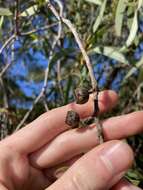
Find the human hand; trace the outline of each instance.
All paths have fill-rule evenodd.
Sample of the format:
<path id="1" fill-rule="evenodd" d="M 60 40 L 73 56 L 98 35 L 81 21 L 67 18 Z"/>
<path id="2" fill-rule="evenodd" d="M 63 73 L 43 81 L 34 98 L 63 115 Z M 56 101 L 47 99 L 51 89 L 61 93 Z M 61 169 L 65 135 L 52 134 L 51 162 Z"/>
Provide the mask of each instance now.
<path id="1" fill-rule="evenodd" d="M 96 128 L 92 125 L 85 129 L 76 130 L 78 129 L 67 130 L 70 128 L 65 123 L 65 118 L 68 110 L 74 110 L 79 113 L 80 117 L 84 118 L 92 115 L 93 109 L 92 97 L 87 104 L 82 105 L 78 105 L 74 103 L 55 109 L 44 114 L 28 125 L 0 142 L 0 190 L 41 190 L 47 188 L 46 190 L 95 190 L 112 188 L 114 190 L 121 190 L 124 186 L 124 188 L 137 190 L 138 188 L 121 179 L 126 171 L 131 166 L 133 159 L 133 153 L 129 146 L 121 141 L 113 139 L 120 139 L 139 133 L 143 130 L 143 112 L 136 112 L 126 115 L 110 118 L 104 121 L 103 122 L 103 129 L 105 140 L 110 142 L 103 143 L 102 145 L 98 146 L 98 141 Z M 100 114 L 109 110 L 114 107 L 117 101 L 117 95 L 112 91 L 105 91 L 100 93 L 99 100 Z M 64 166 L 68 166 L 69 167 L 68 171 L 63 174 L 63 171 L 59 169 Z M 61 175 L 60 179 L 53 181 Z M 81 156 L 84 152 L 85 154 Z"/>

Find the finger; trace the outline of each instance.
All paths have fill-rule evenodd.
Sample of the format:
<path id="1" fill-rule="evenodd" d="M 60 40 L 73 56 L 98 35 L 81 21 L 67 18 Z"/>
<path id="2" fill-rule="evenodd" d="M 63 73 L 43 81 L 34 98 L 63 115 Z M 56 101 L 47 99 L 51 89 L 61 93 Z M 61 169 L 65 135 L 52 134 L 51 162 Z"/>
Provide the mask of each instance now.
<path id="1" fill-rule="evenodd" d="M 116 117 L 113 117 L 108 119 L 103 122 L 104 128 L 104 133 L 105 139 L 109 140 L 117 138 L 116 139 L 126 138 L 126 137 L 141 133 L 143 130 L 143 111 L 138 111 L 136 112 L 135 112 L 128 114 Z"/>
<path id="2" fill-rule="evenodd" d="M 129 182 L 125 179 L 121 179 L 111 190 L 141 190 L 141 188 L 140 188 L 136 186 L 135 186 Z"/>
<path id="3" fill-rule="evenodd" d="M 64 131 L 70 128 L 69 127 L 69 126 L 65 124 L 65 120 L 67 112 L 67 111 L 72 110 L 74 110 L 79 113 L 79 114 L 81 118 L 90 116 L 93 112 L 93 101 L 92 96 L 87 103 L 83 105 L 79 105 L 74 103 L 55 109 L 52 110 L 42 115 L 27 126 L 22 129 L 16 133 L 2 141 L 1 143 L 7 144 L 11 147 L 13 147 L 23 154 L 27 154 L 32 152 L 38 149 L 45 144 L 55 137 L 55 136 Z M 117 101 L 117 96 L 115 92 L 111 91 L 104 91 L 99 94 L 99 101 L 100 113 L 104 112 L 111 109 L 113 107 L 114 107 Z"/>
<path id="4" fill-rule="evenodd" d="M 69 190 L 95 190 L 108 189 L 108 188 L 112 182 L 112 180 L 114 176 L 126 171 L 131 165 L 133 161 L 133 154 L 131 150 L 128 145 L 122 142 L 118 141 L 110 141 L 95 148 L 89 152 L 76 162 L 63 176 L 47 189 L 48 190 L 68 189 Z M 119 159 L 119 155 L 121 158 L 123 159 Z"/>
<path id="5" fill-rule="evenodd" d="M 94 125 L 90 126 L 85 129 L 76 129 L 68 131 L 65 132 L 56 137 L 52 142 L 46 145 L 41 149 L 33 154 L 32 154 L 30 158 L 33 165 L 38 168 L 47 168 L 53 166 L 62 162 L 70 159 L 75 156 L 80 154 L 81 153 L 86 152 L 91 149 L 97 145 L 99 140 L 98 141 L 97 129 Z M 138 111 L 133 113 L 108 119 L 103 122 L 103 131 L 105 140 L 109 140 L 125 138 L 125 137 L 136 134 L 142 131 L 143 131 L 143 113 L 142 111 Z"/>

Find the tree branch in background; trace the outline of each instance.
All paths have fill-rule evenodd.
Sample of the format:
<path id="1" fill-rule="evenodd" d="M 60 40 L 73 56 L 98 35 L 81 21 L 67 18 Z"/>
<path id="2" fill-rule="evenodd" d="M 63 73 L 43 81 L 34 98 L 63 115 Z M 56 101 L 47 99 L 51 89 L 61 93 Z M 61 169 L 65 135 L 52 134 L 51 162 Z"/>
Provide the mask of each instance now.
<path id="1" fill-rule="evenodd" d="M 50 67 L 53 56 L 54 51 L 56 46 L 58 42 L 61 37 L 62 31 L 62 25 L 61 20 L 59 20 L 58 25 L 58 33 L 53 42 L 51 50 L 49 54 L 49 58 L 46 70 L 45 69 L 44 81 L 43 86 L 40 93 L 39 94 L 26 114 L 25 115 L 16 128 L 16 131 L 20 129 L 27 119 L 31 113 L 34 107 L 39 101 L 42 97 L 44 97 L 46 92 L 48 80 L 49 72 Z M 58 3 L 60 9 L 60 13 L 61 17 L 63 13 L 63 6 L 60 6 L 62 5 Z M 44 108 L 46 103 L 44 100 Z M 48 111 L 48 107 L 46 104 L 46 108 Z"/>
<path id="2" fill-rule="evenodd" d="M 0 84 L 3 94 L 3 104 L 5 105 L 3 105 L 6 110 L 8 107 L 9 107 L 7 93 L 5 87 L 4 81 L 2 77 L 0 77 Z"/>
<path id="3" fill-rule="evenodd" d="M 52 27 L 56 26 L 59 22 L 55 22 L 57 23 L 53 23 L 46 26 L 44 26 L 40 28 L 31 30 L 31 31 L 26 32 L 22 32 L 18 35 L 22 36 L 26 36 L 29 35 L 42 31 L 44 31 Z"/>
<path id="4" fill-rule="evenodd" d="M 19 12 L 20 14 L 19 7 L 19 2 L 20 4 L 19 0 L 16 0 L 16 3 L 15 8 L 16 6 L 15 13 L 15 26 L 14 30 L 15 28 L 14 32 L 18 37 L 19 34 L 19 14 L 20 16 Z"/>
<path id="5" fill-rule="evenodd" d="M 57 78 L 59 90 L 61 95 L 61 99 L 64 104 L 64 94 L 61 84 L 61 62 L 60 58 L 57 62 Z"/>
<path id="6" fill-rule="evenodd" d="M 12 60 L 10 63 L 7 63 L 0 73 L 0 79 L 2 77 L 12 64 Z"/>
<path id="7" fill-rule="evenodd" d="M 19 36 L 22 37 L 33 34 L 33 33 L 37 33 L 37 32 L 46 30 L 57 25 L 59 22 L 58 22 L 51 24 L 37 29 L 33 29 L 33 30 L 27 32 L 19 33 Z M 14 35 L 10 37 L 7 41 L 6 43 L 5 41 L 5 43 L 0 50 L 0 55 L 4 49 L 13 41 L 11 40 L 15 40 L 16 39 L 16 35 L 14 33 Z M 12 64 L 13 62 L 12 61 L 9 63 L 7 63 L 0 73 L 0 77 L 2 77 Z"/>
<path id="8" fill-rule="evenodd" d="M 3 50 L 14 40 L 16 39 L 16 35 L 14 33 L 10 38 L 9 37 L 7 41 L 6 39 L 6 41 L 0 49 L 0 54 L 2 54 Z"/>
<path id="9" fill-rule="evenodd" d="M 43 97 L 43 103 L 45 110 L 45 111 L 49 111 L 49 109 L 46 101 L 46 97 Z"/>
<path id="10" fill-rule="evenodd" d="M 8 122 L 9 118 L 8 117 L 8 112 L 7 114 L 9 106 L 7 94 L 3 78 L 1 76 L 0 78 L 0 86 L 2 90 L 1 89 L 3 96 L 3 110 L 0 110 L 0 140 L 4 138 L 8 135 Z"/>
<path id="11" fill-rule="evenodd" d="M 8 47 L 6 46 L 11 46 L 12 48 L 12 59 L 10 63 L 6 64 L 6 65 L 2 70 L 0 74 L 0 83 L 3 95 L 3 106 L 5 110 L 4 112 L 0 113 L 1 119 L 0 118 L 1 126 L 0 132 L 1 134 L 1 139 L 5 138 L 8 135 L 9 129 L 8 127 L 9 119 L 7 111 L 8 107 L 9 107 L 7 94 L 3 78 L 3 75 L 12 64 L 13 63 L 14 53 L 14 43 L 17 36 L 19 32 L 18 33 L 19 29 L 18 23 L 19 21 L 19 0 L 16 0 L 15 9 L 15 14 L 14 21 L 15 25 L 14 26 L 14 30 L 12 36 L 11 35 L 2 46 L 0 50 L 0 54 L 2 54 L 2 52 Z"/>
<path id="12" fill-rule="evenodd" d="M 19 0 L 16 0 L 15 9 L 15 15 L 14 20 L 15 24 L 14 29 L 14 34 L 10 37 L 6 41 L 0 49 L 0 54 L 2 54 L 3 50 L 6 48 L 11 44 L 11 41 L 13 44 L 16 38 L 19 34 Z M 3 75 L 11 65 L 13 63 L 11 62 L 10 64 L 6 64 L 6 65 L 2 70 L 0 74 L 0 77 L 4 76 Z"/>
<path id="13" fill-rule="evenodd" d="M 0 55 L 6 47 L 14 40 L 15 40 L 17 36 L 19 33 L 19 27 L 18 29 L 19 25 L 19 0 L 16 0 L 16 3 L 15 8 L 16 6 L 15 11 L 15 19 L 14 17 L 15 23 L 14 33 L 10 38 L 9 37 L 7 41 L 6 39 L 6 41 L 0 49 Z"/>

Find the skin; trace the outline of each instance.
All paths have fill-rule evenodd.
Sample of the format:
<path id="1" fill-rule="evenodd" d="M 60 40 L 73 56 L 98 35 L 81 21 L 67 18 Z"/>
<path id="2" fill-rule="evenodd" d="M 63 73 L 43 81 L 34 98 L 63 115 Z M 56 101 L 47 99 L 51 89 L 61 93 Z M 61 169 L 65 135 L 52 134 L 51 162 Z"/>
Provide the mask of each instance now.
<path id="1" fill-rule="evenodd" d="M 93 101 L 91 96 L 87 104 L 82 105 L 78 105 L 74 103 L 52 110 L 42 115 L 22 129 L 10 136 L 0 142 L 0 190 L 40 190 L 44 189 L 49 190 L 99 190 L 103 189 L 122 190 L 139 190 L 139 188 L 132 185 L 123 178 L 125 172 L 131 167 L 133 160 L 133 153 L 130 147 L 122 141 L 123 138 L 143 132 L 143 110 L 125 115 L 110 118 L 102 122 L 104 135 L 106 142 L 98 146 L 98 141 L 96 127 L 95 125 L 88 126 L 86 129 L 74 129 L 70 130 L 69 126 L 65 124 L 66 113 L 70 110 L 76 110 L 82 119 L 92 115 L 93 111 Z M 101 114 L 110 110 L 116 105 L 118 98 L 117 94 L 112 91 L 102 91 L 99 96 L 99 100 L 100 114 Z"/>

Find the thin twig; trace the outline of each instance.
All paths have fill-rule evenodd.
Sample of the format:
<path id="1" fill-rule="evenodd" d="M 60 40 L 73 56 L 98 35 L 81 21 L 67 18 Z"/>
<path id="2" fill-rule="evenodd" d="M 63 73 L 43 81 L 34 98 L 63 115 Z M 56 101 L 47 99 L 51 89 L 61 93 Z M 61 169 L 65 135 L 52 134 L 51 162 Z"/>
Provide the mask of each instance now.
<path id="1" fill-rule="evenodd" d="M 7 112 L 8 107 L 9 107 L 7 94 L 3 78 L 0 78 L 0 85 L 2 90 L 3 96 L 3 110 L 5 111 L 0 112 L 0 137 L 1 139 L 5 138 L 8 134 L 8 124 L 7 126 L 8 121 L 8 117 L 6 113 L 4 112 Z"/>
<path id="2" fill-rule="evenodd" d="M 19 0 L 16 0 L 15 11 L 15 31 L 14 31 L 17 36 L 19 35 L 19 2 L 20 4 Z"/>
<path id="3" fill-rule="evenodd" d="M 5 109 L 7 109 L 9 107 L 7 94 L 5 86 L 4 81 L 2 77 L 0 77 L 0 83 L 2 88 L 3 96 L 3 104 Z"/>
<path id="4" fill-rule="evenodd" d="M 57 22 L 52 24 L 51 24 L 38 29 L 35 29 L 28 32 L 22 33 L 18 34 L 23 37 L 24 36 L 25 36 L 41 31 L 46 30 L 57 25 L 59 22 Z M 11 39 L 10 37 L 0 50 L 0 55 L 2 52 L 6 47 L 6 46 L 10 44 L 12 40 L 14 40 L 16 37 L 15 33 L 12 37 L 11 35 Z M 6 65 L 2 70 L 0 73 L 0 77 L 2 77 L 12 64 L 13 62 L 12 60 L 11 62 L 6 64 Z"/>
<path id="5" fill-rule="evenodd" d="M 7 63 L 0 73 L 0 76 L 1 78 L 4 74 L 9 68 L 12 64 L 12 62 L 8 63 Z"/>
<path id="6" fill-rule="evenodd" d="M 25 122 L 29 116 L 32 111 L 34 107 L 39 101 L 41 98 L 43 94 L 42 90 L 39 95 L 37 97 L 32 104 L 30 108 L 24 116 L 23 118 L 17 126 L 15 131 L 19 130 Z"/>
<path id="7" fill-rule="evenodd" d="M 46 112 L 47 111 L 48 113 L 49 110 L 46 100 L 45 96 L 44 98 L 43 96 L 43 104 Z"/>
<path id="8" fill-rule="evenodd" d="M 47 87 L 47 83 L 49 72 L 50 64 L 53 56 L 52 55 L 56 45 L 61 37 L 62 31 L 62 25 L 61 20 L 59 20 L 58 29 L 58 33 L 52 45 L 51 52 L 50 50 L 49 57 L 49 61 L 48 66 L 46 70 L 44 82 L 44 87 L 46 88 Z M 57 4 L 58 3 L 60 10 L 60 16 L 62 16 L 63 12 L 63 7 L 60 2 L 56 0 Z"/>
<path id="9" fill-rule="evenodd" d="M 14 62 L 14 44 L 12 41 L 11 48 L 11 58 L 10 62 L 7 58 L 7 63 L 6 64 L 2 69 L 0 73 L 0 78 L 3 77 L 3 76 L 9 68 Z"/>
<path id="10" fill-rule="evenodd" d="M 13 45 L 14 43 L 14 42 L 17 37 L 19 33 L 19 0 L 16 0 L 15 9 L 15 15 L 14 22 L 15 20 L 14 34 L 9 38 L 8 39 L 3 45 L 0 50 L 0 54 L 2 54 L 3 50 L 12 42 Z M 0 73 L 0 77 L 1 79 L 4 74 L 9 68 L 12 64 L 13 63 L 13 59 L 10 63 L 6 64 L 6 65 L 2 70 Z M 14 47 L 12 52 L 13 54 L 14 52 Z"/>
<path id="11" fill-rule="evenodd" d="M 0 49 L 0 55 L 3 51 L 11 42 L 12 41 L 16 38 L 16 35 L 14 33 L 10 38 L 9 37 L 7 41 L 6 39 L 6 41 Z"/>
<path id="12" fill-rule="evenodd" d="M 94 117 L 94 121 L 96 125 L 98 138 L 99 140 L 99 144 L 102 144 L 104 142 L 103 131 L 103 127 L 99 119 L 100 118 Z"/>
<path id="13" fill-rule="evenodd" d="M 61 62 L 60 58 L 57 62 L 57 75 L 58 85 L 61 96 L 62 101 L 64 104 L 64 94 L 61 84 Z"/>
<path id="14" fill-rule="evenodd" d="M 35 33 L 46 30 L 57 25 L 59 22 L 55 22 L 57 23 L 53 23 L 43 27 L 36 29 L 31 30 L 31 31 L 20 33 L 20 36 L 25 36 L 30 35 L 34 33 Z"/>

